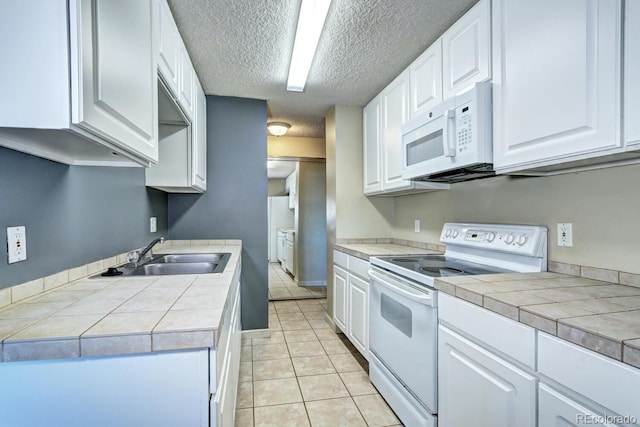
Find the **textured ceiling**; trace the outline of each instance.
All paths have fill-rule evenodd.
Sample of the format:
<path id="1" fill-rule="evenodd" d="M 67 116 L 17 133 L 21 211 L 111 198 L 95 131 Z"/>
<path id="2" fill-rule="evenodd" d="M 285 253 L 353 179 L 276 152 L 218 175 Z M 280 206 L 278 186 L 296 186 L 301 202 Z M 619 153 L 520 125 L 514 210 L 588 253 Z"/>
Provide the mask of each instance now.
<path id="1" fill-rule="evenodd" d="M 267 160 L 267 171 L 269 179 L 278 178 L 285 178 L 289 176 L 296 168 L 297 161 L 289 160 Z"/>
<path id="2" fill-rule="evenodd" d="M 286 92 L 286 83 L 298 14 L 301 0 L 169 0 L 170 6 L 195 68 L 206 94 L 265 99 L 268 103 L 270 120 L 285 121 L 292 125 L 288 136 L 311 137 L 324 137 L 324 116 L 333 105 L 364 106 L 465 12 L 478 0 L 333 0 L 308 79 L 304 93 Z"/>

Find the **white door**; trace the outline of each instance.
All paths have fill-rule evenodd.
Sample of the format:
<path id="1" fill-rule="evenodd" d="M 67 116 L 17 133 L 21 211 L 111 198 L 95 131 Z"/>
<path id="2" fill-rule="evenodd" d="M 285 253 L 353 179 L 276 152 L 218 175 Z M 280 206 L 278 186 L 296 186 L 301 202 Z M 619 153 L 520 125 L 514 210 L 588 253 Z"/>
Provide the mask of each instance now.
<path id="1" fill-rule="evenodd" d="M 339 328 L 345 333 L 347 333 L 347 329 L 346 325 L 347 321 L 348 287 L 348 272 L 334 264 L 333 283 L 333 291 L 334 321 Z"/>
<path id="2" fill-rule="evenodd" d="M 409 97 L 409 72 L 405 71 L 396 78 L 382 93 L 382 106 L 381 145 L 383 156 L 383 182 L 382 186 L 383 190 L 394 190 L 411 187 L 411 181 L 401 179 L 403 162 L 402 133 L 402 125 L 408 121 Z"/>
<path id="3" fill-rule="evenodd" d="M 182 42 L 180 42 L 179 53 L 181 63 L 180 68 L 180 74 L 179 81 L 180 85 L 179 101 L 187 116 L 192 120 L 194 116 L 195 104 L 195 82 L 196 76 L 187 51 L 186 48 Z"/>
<path id="4" fill-rule="evenodd" d="M 356 348 L 368 359 L 369 342 L 369 283 L 352 274 L 349 274 L 348 281 L 348 290 L 349 294 L 348 299 L 348 320 L 347 322 L 348 336 Z"/>
<path id="5" fill-rule="evenodd" d="M 192 125 L 193 136 L 192 141 L 192 164 L 191 173 L 192 185 L 201 191 L 206 191 L 207 187 L 206 176 L 207 178 L 207 131 L 206 98 L 204 92 L 196 80 L 196 104 L 195 119 Z"/>
<path id="6" fill-rule="evenodd" d="M 442 40 L 438 39 L 419 57 L 410 65 L 410 120 L 427 111 L 443 101 L 442 82 Z"/>
<path id="7" fill-rule="evenodd" d="M 105 138 L 114 144 L 153 162 L 158 160 L 157 86 L 156 47 L 152 29 L 152 0 L 131 1 L 127 0 L 71 0 L 70 5 L 71 22 L 72 82 L 72 122 L 80 127 Z"/>
<path id="8" fill-rule="evenodd" d="M 626 144 L 635 145 L 632 149 L 638 149 L 637 144 L 640 144 L 640 100 L 640 79 L 637 78 L 640 73 L 640 2 L 636 1 L 625 1 L 625 42 L 624 55 L 625 59 L 624 72 L 625 77 L 624 98 L 625 105 L 624 108 L 624 135 Z"/>
<path id="9" fill-rule="evenodd" d="M 506 172 L 597 156 L 602 151 L 621 147 L 620 126 L 620 97 L 621 3 L 617 0 L 568 0 L 560 2 L 553 0 L 495 0 L 493 4 L 493 41 L 494 165 L 501 171 Z"/>
<path id="10" fill-rule="evenodd" d="M 159 39 L 158 52 L 158 69 L 174 96 L 178 97 L 179 85 L 178 79 L 179 77 L 179 48 L 181 39 L 172 15 L 168 5 L 167 0 L 160 0 L 158 3 L 159 12 L 158 21 L 158 35 Z"/>
<path id="11" fill-rule="evenodd" d="M 539 419 L 538 426 L 544 426 L 567 427 L 578 427 L 581 425 L 589 424 L 588 421 L 598 419 L 603 414 L 597 414 L 576 401 L 544 384 L 540 382 L 538 397 L 539 402 L 538 413 Z M 615 424 L 611 424 L 604 422 L 597 425 L 608 427 L 615 427 Z"/>
<path id="12" fill-rule="evenodd" d="M 536 378 L 521 370 L 456 333 L 440 325 L 438 339 L 438 396 L 439 404 L 438 423 L 439 427 L 480 426 L 503 427 L 536 427 Z"/>
<path id="13" fill-rule="evenodd" d="M 490 0 L 481 0 L 442 35 L 443 75 L 443 98 L 447 99 L 471 88 L 474 83 L 489 80 L 491 76 L 491 37 L 490 14 Z"/>
<path id="14" fill-rule="evenodd" d="M 381 106 L 381 98 L 378 96 L 363 108 L 363 150 L 364 190 L 364 194 L 372 194 L 382 191 L 381 155 L 380 142 Z"/>

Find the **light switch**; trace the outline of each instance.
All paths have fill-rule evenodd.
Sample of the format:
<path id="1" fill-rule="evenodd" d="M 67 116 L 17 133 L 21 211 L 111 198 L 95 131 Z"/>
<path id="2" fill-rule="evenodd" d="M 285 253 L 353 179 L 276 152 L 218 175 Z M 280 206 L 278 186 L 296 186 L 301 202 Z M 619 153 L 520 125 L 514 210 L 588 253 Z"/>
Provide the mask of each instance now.
<path id="1" fill-rule="evenodd" d="M 26 237 L 26 229 L 23 225 L 17 227 L 7 227 L 7 243 L 8 263 L 11 264 L 21 261 L 27 260 Z"/>
<path id="2" fill-rule="evenodd" d="M 150 217 L 150 232 L 153 233 L 157 232 L 157 217 Z"/>

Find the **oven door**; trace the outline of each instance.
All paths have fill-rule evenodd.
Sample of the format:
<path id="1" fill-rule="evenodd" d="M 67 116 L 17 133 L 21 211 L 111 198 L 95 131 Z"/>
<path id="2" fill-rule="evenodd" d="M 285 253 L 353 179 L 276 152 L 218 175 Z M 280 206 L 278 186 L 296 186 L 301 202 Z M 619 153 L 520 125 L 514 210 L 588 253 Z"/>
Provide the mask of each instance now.
<path id="1" fill-rule="evenodd" d="M 437 413 L 437 316 L 436 291 L 420 285 L 415 285 L 383 270 L 373 267 L 369 274 L 371 280 L 370 309 L 370 350 L 395 377 L 432 413 Z"/>

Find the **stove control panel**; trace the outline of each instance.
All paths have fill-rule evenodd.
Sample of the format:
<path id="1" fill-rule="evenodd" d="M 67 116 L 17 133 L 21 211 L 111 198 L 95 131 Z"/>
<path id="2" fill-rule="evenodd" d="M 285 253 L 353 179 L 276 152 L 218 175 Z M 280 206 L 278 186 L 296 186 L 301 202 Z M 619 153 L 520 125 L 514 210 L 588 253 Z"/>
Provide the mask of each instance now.
<path id="1" fill-rule="evenodd" d="M 497 251 L 530 256 L 538 256 L 544 247 L 546 252 L 546 245 L 547 231 L 546 227 L 540 226 L 488 224 L 458 223 L 446 223 L 441 234 L 440 240 L 443 244 L 472 248 Z"/>

